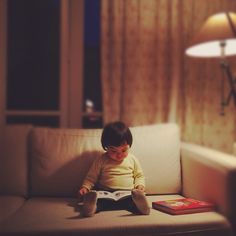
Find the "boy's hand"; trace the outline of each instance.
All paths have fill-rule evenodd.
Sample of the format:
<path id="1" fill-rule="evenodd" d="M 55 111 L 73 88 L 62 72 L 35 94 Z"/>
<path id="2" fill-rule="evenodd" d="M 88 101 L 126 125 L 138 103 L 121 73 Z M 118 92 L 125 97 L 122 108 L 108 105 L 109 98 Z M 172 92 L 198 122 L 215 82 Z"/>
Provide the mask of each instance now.
<path id="1" fill-rule="evenodd" d="M 84 187 L 82 187 L 78 192 L 78 197 L 80 198 L 84 195 L 90 191 L 86 188 Z"/>
<path id="2" fill-rule="evenodd" d="M 143 185 L 139 185 L 134 188 L 137 189 L 143 192 L 145 192 L 145 187 Z"/>

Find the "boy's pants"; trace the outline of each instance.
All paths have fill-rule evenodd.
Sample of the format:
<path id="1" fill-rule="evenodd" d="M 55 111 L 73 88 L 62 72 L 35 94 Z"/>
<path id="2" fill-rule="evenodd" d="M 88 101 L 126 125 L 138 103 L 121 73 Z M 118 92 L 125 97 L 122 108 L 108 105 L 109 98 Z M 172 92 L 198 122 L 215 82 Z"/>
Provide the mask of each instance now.
<path id="1" fill-rule="evenodd" d="M 124 199 L 118 200 L 120 201 L 116 201 L 105 199 L 98 199 L 97 202 L 97 211 L 95 212 L 110 210 L 127 210 L 133 213 L 138 213 L 138 210 L 134 202 L 133 201 L 131 196 L 128 197 Z"/>

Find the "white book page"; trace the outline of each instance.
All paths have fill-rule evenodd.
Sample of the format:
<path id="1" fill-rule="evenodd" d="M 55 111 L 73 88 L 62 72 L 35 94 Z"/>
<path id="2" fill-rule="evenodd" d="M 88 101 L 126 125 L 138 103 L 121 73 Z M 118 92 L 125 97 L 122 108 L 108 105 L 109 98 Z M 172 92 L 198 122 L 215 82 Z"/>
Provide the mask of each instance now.
<path id="1" fill-rule="evenodd" d="M 97 191 L 98 200 L 99 199 L 112 199 L 116 201 L 122 198 L 124 198 L 131 195 L 131 191 L 121 191 L 123 190 L 119 191 L 112 192 L 106 191 Z"/>

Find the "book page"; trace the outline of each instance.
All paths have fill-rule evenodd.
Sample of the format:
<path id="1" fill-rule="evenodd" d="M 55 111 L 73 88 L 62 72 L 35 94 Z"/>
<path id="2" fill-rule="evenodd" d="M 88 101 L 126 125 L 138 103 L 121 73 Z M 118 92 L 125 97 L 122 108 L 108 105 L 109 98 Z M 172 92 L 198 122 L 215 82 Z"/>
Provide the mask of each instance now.
<path id="1" fill-rule="evenodd" d="M 111 199 L 117 201 L 123 198 L 127 197 L 131 195 L 131 191 L 121 191 L 123 190 L 119 191 L 112 192 L 106 191 L 97 191 L 98 200 L 99 199 Z"/>
<path id="2" fill-rule="evenodd" d="M 131 195 L 131 191 L 117 191 L 113 192 L 113 194 L 116 200 L 117 200 L 127 197 Z"/>
<path id="3" fill-rule="evenodd" d="M 110 199 L 108 198 L 113 199 L 114 199 L 113 194 L 111 192 L 107 191 L 104 191 L 100 190 L 102 191 L 97 191 L 97 198 L 100 199 L 104 198 L 105 199 Z"/>

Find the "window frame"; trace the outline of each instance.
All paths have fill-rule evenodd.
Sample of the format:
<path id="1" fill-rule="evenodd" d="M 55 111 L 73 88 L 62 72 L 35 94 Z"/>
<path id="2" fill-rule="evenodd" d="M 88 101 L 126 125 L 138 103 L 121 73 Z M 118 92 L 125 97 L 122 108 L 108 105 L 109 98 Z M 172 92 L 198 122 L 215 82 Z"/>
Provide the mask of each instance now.
<path id="1" fill-rule="evenodd" d="M 60 0 L 61 7 L 60 16 L 60 67 L 59 75 L 60 73 L 59 110 L 7 110 L 6 103 L 7 96 L 6 92 L 7 73 L 6 75 L 7 61 L 7 0 L 1 0 L 0 3 L 0 79 L 0 111 L 2 115 L 0 117 L 0 132 L 6 125 L 6 119 L 8 115 L 15 116 L 58 116 L 60 121 L 59 123 L 59 127 L 75 128 L 81 128 L 82 124 L 83 102 L 83 46 L 84 16 L 84 0 Z"/>

